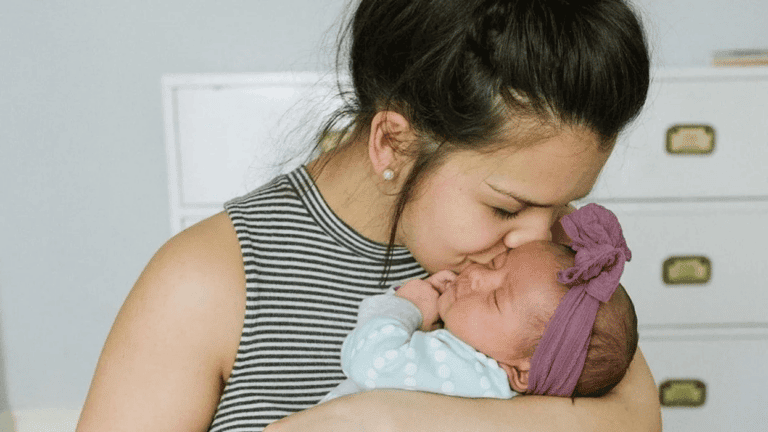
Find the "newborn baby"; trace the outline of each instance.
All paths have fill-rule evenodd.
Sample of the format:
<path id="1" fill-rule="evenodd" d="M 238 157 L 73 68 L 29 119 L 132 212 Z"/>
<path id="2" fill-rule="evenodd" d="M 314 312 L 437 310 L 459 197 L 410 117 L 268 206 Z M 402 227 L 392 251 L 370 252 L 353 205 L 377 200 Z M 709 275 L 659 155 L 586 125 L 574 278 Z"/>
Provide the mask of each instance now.
<path id="1" fill-rule="evenodd" d="M 592 256 L 591 261 L 574 266 L 579 260 L 571 249 L 549 242 L 532 242 L 502 254 L 486 265 L 473 264 L 457 275 L 449 271 L 441 271 L 424 280 L 412 280 L 393 293 L 371 297 L 361 304 L 357 326 L 345 341 L 342 350 L 342 369 L 349 378 L 327 396 L 323 401 L 360 390 L 378 388 L 396 388 L 435 392 L 459 396 L 508 398 L 518 394 L 550 394 L 564 396 L 601 396 L 615 386 L 624 375 L 637 347 L 637 321 L 632 303 L 619 281 L 624 262 L 630 255 L 622 237 L 607 246 L 580 248 L 582 261 Z M 595 308 L 585 314 L 595 318 L 581 333 L 586 333 L 586 341 L 570 341 L 581 327 L 568 313 L 583 311 L 585 301 Z M 602 304 L 585 292 L 591 283 L 604 283 L 608 278 L 610 290 Z M 614 219 L 614 215 L 602 207 L 591 205 L 580 211 Z M 548 326 L 556 312 L 567 317 L 565 325 Z M 586 271 L 593 271 L 588 277 L 577 278 L 567 284 L 561 281 L 568 276 L 582 275 Z M 548 329 L 550 342 L 536 355 L 540 342 Z M 558 354 L 569 370 L 565 371 L 556 368 Z M 531 387 L 532 369 L 539 382 L 537 388 Z M 579 235 L 575 230 L 576 223 L 567 234 L 573 238 Z M 573 291 L 567 305 L 561 304 L 569 291 Z M 561 381 L 570 380 L 564 392 Z M 594 227 L 597 219 L 586 217 Z M 554 379 L 557 385 L 541 384 Z M 580 371 L 570 370 L 580 362 Z"/>

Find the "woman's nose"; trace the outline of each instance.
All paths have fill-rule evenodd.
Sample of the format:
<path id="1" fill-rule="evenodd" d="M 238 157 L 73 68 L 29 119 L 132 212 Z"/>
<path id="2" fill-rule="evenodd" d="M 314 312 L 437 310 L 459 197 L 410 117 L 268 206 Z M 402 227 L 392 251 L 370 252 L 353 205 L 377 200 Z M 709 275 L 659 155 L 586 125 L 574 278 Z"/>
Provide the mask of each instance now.
<path id="1" fill-rule="evenodd" d="M 537 208 L 533 209 L 528 209 L 528 213 L 525 218 L 520 220 L 519 223 L 504 236 L 503 241 L 506 248 L 512 249 L 533 241 L 552 241 L 552 236 L 551 227 L 554 222 L 555 212 L 553 209 L 545 208 Z"/>
<path id="2" fill-rule="evenodd" d="M 477 263 L 473 263 L 467 267 L 461 272 L 461 276 L 454 281 L 454 287 L 457 297 L 462 297 L 474 293 L 482 286 L 484 265 Z"/>
<path id="3" fill-rule="evenodd" d="M 465 281 L 468 281 L 463 288 L 465 289 L 465 293 L 486 293 L 495 289 L 499 286 L 500 280 L 499 280 L 502 274 L 495 269 L 492 262 L 485 264 L 474 264 L 465 270 L 467 273 Z"/>

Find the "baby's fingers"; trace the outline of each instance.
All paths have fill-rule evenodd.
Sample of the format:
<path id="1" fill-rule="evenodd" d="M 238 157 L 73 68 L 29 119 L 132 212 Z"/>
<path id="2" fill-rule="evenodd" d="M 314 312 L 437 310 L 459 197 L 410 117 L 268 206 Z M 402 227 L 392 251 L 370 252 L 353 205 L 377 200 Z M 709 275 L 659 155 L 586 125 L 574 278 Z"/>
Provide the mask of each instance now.
<path id="1" fill-rule="evenodd" d="M 426 279 L 438 292 L 442 294 L 446 290 L 448 283 L 449 283 L 456 279 L 456 274 L 449 270 L 442 270 L 432 275 Z"/>

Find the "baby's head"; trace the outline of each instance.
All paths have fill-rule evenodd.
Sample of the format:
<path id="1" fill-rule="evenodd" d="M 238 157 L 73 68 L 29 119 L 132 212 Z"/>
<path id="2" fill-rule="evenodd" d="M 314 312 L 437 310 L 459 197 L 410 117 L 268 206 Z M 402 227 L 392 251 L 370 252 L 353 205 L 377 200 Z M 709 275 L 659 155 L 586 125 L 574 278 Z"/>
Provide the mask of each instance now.
<path id="1" fill-rule="evenodd" d="M 495 359 L 507 373 L 512 388 L 519 393 L 528 393 L 528 381 L 532 357 L 559 303 L 569 288 L 558 281 L 557 272 L 574 266 L 574 252 L 566 247 L 552 242 L 532 242 L 502 254 L 486 266 L 472 265 L 459 274 L 439 298 L 438 309 L 445 328 L 462 340 L 481 352 Z M 620 381 L 635 353 L 638 338 L 636 315 L 631 301 L 623 287 L 619 286 L 608 302 L 600 304 L 592 332 L 584 368 L 572 396 L 598 396 L 606 393 Z"/>

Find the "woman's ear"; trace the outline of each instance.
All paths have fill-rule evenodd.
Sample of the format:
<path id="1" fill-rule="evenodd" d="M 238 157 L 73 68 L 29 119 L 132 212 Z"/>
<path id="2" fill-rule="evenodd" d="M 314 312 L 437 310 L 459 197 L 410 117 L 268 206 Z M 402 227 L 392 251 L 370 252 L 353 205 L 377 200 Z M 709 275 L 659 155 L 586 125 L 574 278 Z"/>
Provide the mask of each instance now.
<path id="1" fill-rule="evenodd" d="M 499 366 L 506 372 L 511 388 L 515 391 L 521 394 L 525 393 L 528 389 L 528 380 L 530 368 L 530 358 L 523 359 L 519 359 L 507 364 L 499 363 Z"/>
<path id="2" fill-rule="evenodd" d="M 369 156 L 376 174 L 380 177 L 385 170 L 389 169 L 395 172 L 402 168 L 402 153 L 415 139 L 415 135 L 408 120 L 401 114 L 391 111 L 380 111 L 374 117 L 371 123 L 368 145 Z"/>

